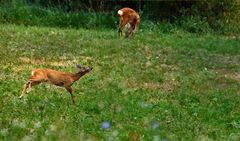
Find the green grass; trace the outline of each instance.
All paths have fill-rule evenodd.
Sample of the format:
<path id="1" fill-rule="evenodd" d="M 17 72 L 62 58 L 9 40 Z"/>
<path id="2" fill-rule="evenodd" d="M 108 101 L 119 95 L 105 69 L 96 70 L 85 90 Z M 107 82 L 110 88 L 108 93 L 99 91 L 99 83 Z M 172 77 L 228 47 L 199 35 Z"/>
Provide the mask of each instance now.
<path id="1" fill-rule="evenodd" d="M 117 38 L 117 30 L 104 29 L 100 30 L 47 28 L 43 27 L 31 27 L 8 25 L 0 25 L 0 140 L 94 140 L 120 141 L 127 140 L 128 136 L 135 132 L 140 135 L 142 140 L 146 141 L 175 140 L 226 140 L 235 141 L 240 140 L 240 62 L 240 43 L 239 36 L 227 36 L 207 34 L 203 35 L 191 34 L 180 31 L 175 31 L 171 33 L 144 30 L 138 33 L 134 38 L 127 39 Z M 70 95 L 62 88 L 47 84 L 42 84 L 35 87 L 23 101 L 18 99 L 24 85 L 31 73 L 32 69 L 41 67 L 72 72 L 76 71 L 75 65 L 79 63 L 93 67 L 93 71 L 79 80 L 73 86 L 77 104 L 72 105 Z M 110 122 L 110 129 L 101 128 L 102 122 Z"/>

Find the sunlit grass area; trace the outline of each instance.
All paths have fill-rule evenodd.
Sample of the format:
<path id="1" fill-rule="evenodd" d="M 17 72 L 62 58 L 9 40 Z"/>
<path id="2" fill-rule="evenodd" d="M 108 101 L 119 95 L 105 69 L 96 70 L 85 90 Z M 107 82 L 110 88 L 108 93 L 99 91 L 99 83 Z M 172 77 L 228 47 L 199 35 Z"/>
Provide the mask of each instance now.
<path id="1" fill-rule="evenodd" d="M 140 136 L 143 141 L 178 140 L 240 140 L 240 134 L 240 57 L 240 36 L 227 36 L 207 34 L 202 35 L 186 33 L 178 30 L 166 34 L 160 31 L 143 29 L 138 32 L 135 37 L 126 39 L 117 37 L 117 31 L 108 29 L 99 30 L 50 28 L 44 27 L 30 27 L 10 25 L 0 25 L 0 140 L 85 140 L 98 141 L 102 140 L 121 141 Z M 48 84 L 42 84 L 35 87 L 24 100 L 18 99 L 24 84 L 30 76 L 32 70 L 36 68 L 49 68 L 69 72 L 76 72 L 75 64 L 80 64 L 93 67 L 93 71 L 82 78 L 73 85 L 74 93 L 76 97 L 76 105 L 71 104 L 71 98 L 65 89 Z"/>

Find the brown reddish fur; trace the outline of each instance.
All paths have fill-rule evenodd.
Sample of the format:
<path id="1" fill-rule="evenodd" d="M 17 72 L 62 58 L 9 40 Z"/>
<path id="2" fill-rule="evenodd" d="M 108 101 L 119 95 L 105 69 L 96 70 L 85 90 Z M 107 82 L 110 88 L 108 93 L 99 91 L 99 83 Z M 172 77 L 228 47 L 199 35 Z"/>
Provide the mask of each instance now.
<path id="1" fill-rule="evenodd" d="M 123 12 L 123 14 L 118 16 L 120 16 L 120 22 L 119 29 L 118 31 L 120 36 L 122 35 L 122 31 L 124 27 L 126 24 L 130 24 L 131 27 L 129 28 L 127 28 L 126 37 L 128 37 L 128 36 L 133 34 L 136 30 L 138 27 L 140 23 L 140 18 L 139 14 L 135 11 L 133 9 L 129 8 L 126 7 L 126 8 L 119 9 Z"/>
<path id="2" fill-rule="evenodd" d="M 71 73 L 59 71 L 54 70 L 50 69 L 34 69 L 36 70 L 32 71 L 32 75 L 29 79 L 27 83 L 25 85 L 22 93 L 20 97 L 18 98 L 22 98 L 25 94 L 30 92 L 32 87 L 32 86 L 37 85 L 43 82 L 45 82 L 53 84 L 57 86 L 64 87 L 71 95 L 72 101 L 74 104 L 74 97 L 72 93 L 72 91 L 73 91 L 71 87 L 73 83 L 80 79 L 81 77 L 92 70 L 92 68 L 87 67 L 83 67 L 79 65 L 78 64 L 79 71 L 76 73 Z"/>

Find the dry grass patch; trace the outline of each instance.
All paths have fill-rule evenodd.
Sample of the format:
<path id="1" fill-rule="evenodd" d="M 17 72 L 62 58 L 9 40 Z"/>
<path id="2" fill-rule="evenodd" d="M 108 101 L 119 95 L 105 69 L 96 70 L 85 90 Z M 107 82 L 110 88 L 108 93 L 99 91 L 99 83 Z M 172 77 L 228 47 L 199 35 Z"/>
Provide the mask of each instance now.
<path id="1" fill-rule="evenodd" d="M 63 60 L 51 62 L 52 61 L 47 61 L 43 59 L 39 60 L 41 59 L 31 59 L 27 57 L 20 57 L 19 59 L 22 63 L 27 64 L 42 65 L 58 66 L 58 67 L 60 66 L 65 67 L 73 64 L 77 64 L 78 62 L 78 60 L 77 59 L 71 60 Z"/>
<path id="2" fill-rule="evenodd" d="M 171 91 L 178 88 L 180 86 L 179 82 L 174 79 L 170 80 L 169 80 L 162 82 L 164 83 L 152 82 L 148 82 L 140 83 L 132 81 L 126 80 L 128 81 L 124 83 L 126 83 L 128 88 L 133 89 L 142 89 L 157 90 L 166 92 L 167 91 Z"/>
<path id="3" fill-rule="evenodd" d="M 220 70 L 216 71 L 219 76 L 223 78 L 235 81 L 239 83 L 240 83 L 240 72 L 232 72 L 224 70 Z"/>
<path id="4" fill-rule="evenodd" d="M 60 57 L 59 61 L 51 61 L 43 59 L 33 59 L 26 57 L 19 57 L 20 62 L 21 62 L 25 64 L 42 65 L 47 65 L 61 67 L 65 67 L 70 66 L 76 64 L 78 64 L 82 62 L 87 62 L 93 60 L 91 57 L 86 56 L 78 57 L 79 58 L 73 57 L 75 58 L 69 58 L 65 56 L 61 56 L 63 57 Z M 81 61 L 81 62 L 79 61 L 80 59 Z"/>

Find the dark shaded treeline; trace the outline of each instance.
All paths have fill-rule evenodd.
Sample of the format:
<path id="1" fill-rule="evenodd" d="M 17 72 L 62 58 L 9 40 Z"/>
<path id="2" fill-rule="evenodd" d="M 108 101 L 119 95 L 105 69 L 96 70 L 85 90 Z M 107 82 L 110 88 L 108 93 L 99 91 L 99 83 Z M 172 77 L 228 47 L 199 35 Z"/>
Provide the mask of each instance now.
<path id="1" fill-rule="evenodd" d="M 158 21 L 166 20 L 171 21 L 182 15 L 199 15 L 204 17 L 219 18 L 226 17 L 231 13 L 235 12 L 240 8 L 238 0 L 162 0 L 158 1 L 140 0 L 46 0 L 0 0 L 1 4 L 8 3 L 23 4 L 38 5 L 45 8 L 52 7 L 56 7 L 66 12 L 90 11 L 109 13 L 115 12 L 118 9 L 122 7 L 129 7 L 134 9 L 139 12 L 147 18 L 151 20 Z"/>
<path id="2" fill-rule="evenodd" d="M 118 20 L 117 10 L 123 7 L 129 7 L 134 9 L 141 14 L 141 28 L 150 27 L 147 25 L 154 25 L 159 26 L 159 23 L 167 26 L 167 32 L 173 29 L 172 26 L 179 28 L 192 33 L 209 32 L 216 31 L 220 33 L 240 33 L 240 29 L 239 25 L 240 19 L 240 0 L 172 0 L 158 1 L 136 0 L 0 0 L 0 23 L 21 24 L 25 25 L 48 26 L 83 28 L 117 28 L 119 19 Z"/>

